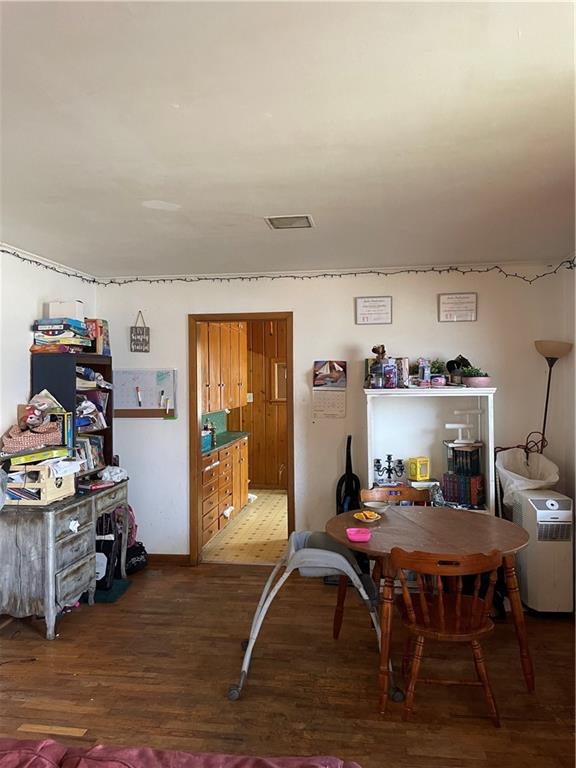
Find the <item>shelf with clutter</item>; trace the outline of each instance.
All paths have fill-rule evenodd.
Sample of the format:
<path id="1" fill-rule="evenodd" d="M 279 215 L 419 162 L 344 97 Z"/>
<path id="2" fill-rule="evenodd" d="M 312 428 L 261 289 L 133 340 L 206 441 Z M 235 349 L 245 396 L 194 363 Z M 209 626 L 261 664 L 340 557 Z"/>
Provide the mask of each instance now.
<path id="1" fill-rule="evenodd" d="M 407 358 L 388 358 L 381 344 L 373 349 L 376 358 L 367 361 L 364 393 L 366 400 L 368 475 L 369 486 L 405 484 L 420 488 L 430 488 L 434 503 L 460 507 L 495 514 L 495 469 L 490 457 L 494 455 L 494 395 L 497 388 L 488 386 L 490 380 L 468 383 L 466 373 L 485 372 L 474 368 L 461 356 L 447 363 L 421 358 L 412 366 Z M 434 381 L 435 376 L 442 377 L 443 381 Z M 443 367 L 445 372 L 436 374 Z"/>

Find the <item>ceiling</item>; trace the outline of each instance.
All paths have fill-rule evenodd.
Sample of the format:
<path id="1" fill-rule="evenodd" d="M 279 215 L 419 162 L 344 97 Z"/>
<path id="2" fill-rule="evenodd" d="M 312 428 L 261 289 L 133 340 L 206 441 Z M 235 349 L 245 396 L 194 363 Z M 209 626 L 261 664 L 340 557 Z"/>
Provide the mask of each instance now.
<path id="1" fill-rule="evenodd" d="M 432 3 L 284 2 L 223 3 L 3 2 L 2 7 L 2 233 L 2 241 L 97 276 L 186 274 L 359 268 L 383 266 L 530 261 L 557 263 L 574 251 L 574 89 L 573 8 L 572 3 Z M 266 215 L 311 214 L 314 229 L 274 231 L 265 223 Z"/>

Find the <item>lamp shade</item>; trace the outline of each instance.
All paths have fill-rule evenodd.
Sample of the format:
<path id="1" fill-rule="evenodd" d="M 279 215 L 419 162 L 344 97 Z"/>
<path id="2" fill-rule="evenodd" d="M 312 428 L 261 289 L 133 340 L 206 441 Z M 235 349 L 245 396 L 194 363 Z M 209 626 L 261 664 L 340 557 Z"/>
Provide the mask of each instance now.
<path id="1" fill-rule="evenodd" d="M 562 341 L 542 340 L 538 340 L 534 342 L 537 351 L 546 358 L 551 358 L 558 359 L 569 353 L 572 348 L 572 343 Z"/>

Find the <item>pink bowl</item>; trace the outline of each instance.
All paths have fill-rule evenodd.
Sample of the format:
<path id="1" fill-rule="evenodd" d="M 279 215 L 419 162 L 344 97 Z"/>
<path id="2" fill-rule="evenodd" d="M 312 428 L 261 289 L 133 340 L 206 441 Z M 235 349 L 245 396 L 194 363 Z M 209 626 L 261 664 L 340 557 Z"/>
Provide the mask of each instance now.
<path id="1" fill-rule="evenodd" d="M 346 531 L 347 538 L 351 541 L 356 542 L 366 542 L 370 540 L 372 535 L 370 530 L 366 528 L 358 528 L 355 527 L 351 528 L 347 528 Z"/>

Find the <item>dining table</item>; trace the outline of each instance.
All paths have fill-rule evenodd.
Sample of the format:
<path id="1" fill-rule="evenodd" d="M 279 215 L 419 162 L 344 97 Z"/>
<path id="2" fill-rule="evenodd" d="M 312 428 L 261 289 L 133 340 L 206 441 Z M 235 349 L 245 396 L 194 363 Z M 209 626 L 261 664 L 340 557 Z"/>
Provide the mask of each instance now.
<path id="1" fill-rule="evenodd" d="M 376 510 L 380 517 L 373 522 L 362 522 L 355 518 L 353 510 L 328 519 L 325 530 L 332 539 L 354 551 L 361 553 L 375 561 L 375 572 L 382 587 L 380 611 L 381 643 L 379 668 L 380 712 L 384 714 L 389 696 L 390 670 L 389 663 L 394 597 L 394 585 L 396 574 L 392 568 L 390 555 L 393 548 L 443 555 L 487 554 L 495 550 L 501 551 L 511 615 L 519 648 L 521 666 L 528 691 L 533 692 L 535 687 L 534 670 L 529 648 L 516 571 L 516 553 L 528 544 L 529 534 L 518 525 L 490 514 L 446 507 L 418 506 L 396 506 L 390 505 Z M 364 543 L 349 541 L 346 532 L 347 528 L 370 528 L 371 539 Z"/>

